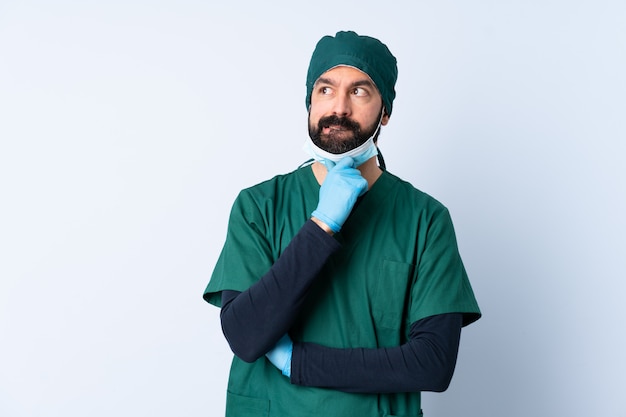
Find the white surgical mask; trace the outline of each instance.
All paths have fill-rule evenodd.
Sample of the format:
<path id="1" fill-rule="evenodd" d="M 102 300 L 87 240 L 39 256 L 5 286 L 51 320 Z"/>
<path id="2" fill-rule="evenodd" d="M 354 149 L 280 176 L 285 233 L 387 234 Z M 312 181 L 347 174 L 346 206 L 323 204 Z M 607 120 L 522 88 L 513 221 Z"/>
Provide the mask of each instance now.
<path id="1" fill-rule="evenodd" d="M 303 147 L 306 153 L 310 155 L 314 160 L 320 162 L 326 166 L 325 161 L 329 160 L 335 163 L 346 157 L 351 157 L 355 162 L 355 167 L 357 167 L 378 154 L 377 148 L 374 142 L 374 138 L 381 127 L 382 119 L 385 113 L 382 113 L 377 128 L 371 137 L 361 145 L 349 151 L 339 154 L 330 153 L 322 149 L 315 145 L 310 137 L 307 138 Z"/>

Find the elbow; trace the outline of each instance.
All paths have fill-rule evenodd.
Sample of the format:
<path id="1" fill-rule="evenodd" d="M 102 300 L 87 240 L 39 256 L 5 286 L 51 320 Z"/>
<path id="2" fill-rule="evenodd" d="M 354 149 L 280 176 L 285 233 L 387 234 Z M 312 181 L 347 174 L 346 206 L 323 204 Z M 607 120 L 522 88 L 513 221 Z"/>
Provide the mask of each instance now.
<path id="1" fill-rule="evenodd" d="M 236 356 L 243 361 L 247 363 L 253 363 L 264 355 L 250 349 L 243 349 L 235 348 L 231 343 L 231 349 Z"/>
<path id="2" fill-rule="evenodd" d="M 258 341 L 255 341 L 249 332 L 244 329 L 241 322 L 237 318 L 232 308 L 232 303 L 230 302 L 221 307 L 220 320 L 223 334 L 231 350 L 235 356 L 247 363 L 253 363 L 264 355 L 266 351 L 264 347 L 259 345 Z"/>
<path id="3" fill-rule="evenodd" d="M 226 340 L 228 343 L 231 350 L 235 356 L 247 363 L 252 363 L 264 356 L 265 352 L 264 347 L 261 346 L 253 340 L 245 336 L 244 332 L 238 331 L 235 329 L 229 329 L 222 320 L 222 331 Z"/>
<path id="4" fill-rule="evenodd" d="M 223 333 L 234 355 L 245 362 L 252 363 L 265 355 L 265 351 L 251 340 L 247 340 L 245 337 L 241 338 L 231 334 L 222 326 Z"/>
<path id="5" fill-rule="evenodd" d="M 432 371 L 432 378 L 430 379 L 431 385 L 422 391 L 429 391 L 441 393 L 447 390 L 451 382 L 454 372 L 454 366 L 443 366 Z"/>
<path id="6" fill-rule="evenodd" d="M 445 392 L 448 388 L 450 384 L 451 380 L 451 378 L 447 379 L 443 379 L 439 381 L 434 382 L 432 388 L 426 391 L 430 391 L 440 393 Z"/>

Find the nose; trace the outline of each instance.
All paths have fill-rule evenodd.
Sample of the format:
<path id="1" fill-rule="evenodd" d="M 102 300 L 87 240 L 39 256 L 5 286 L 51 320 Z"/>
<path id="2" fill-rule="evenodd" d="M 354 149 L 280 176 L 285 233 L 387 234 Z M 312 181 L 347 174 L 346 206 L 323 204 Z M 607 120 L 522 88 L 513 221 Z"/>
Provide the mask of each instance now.
<path id="1" fill-rule="evenodd" d="M 351 115 L 351 105 L 349 95 L 339 94 L 334 97 L 333 104 L 332 110 L 333 114 L 339 117 L 345 117 Z"/>

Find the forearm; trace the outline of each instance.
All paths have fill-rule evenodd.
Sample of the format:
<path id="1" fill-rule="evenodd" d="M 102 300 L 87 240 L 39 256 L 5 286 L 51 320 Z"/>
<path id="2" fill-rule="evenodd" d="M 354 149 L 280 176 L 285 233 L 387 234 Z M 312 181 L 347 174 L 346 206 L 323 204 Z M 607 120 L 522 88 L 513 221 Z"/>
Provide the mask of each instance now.
<path id="1" fill-rule="evenodd" d="M 444 391 L 448 387 L 454 371 L 459 346 L 462 315 L 454 313 L 435 316 L 418 321 L 412 325 L 410 341 L 398 347 L 371 349 L 356 348 L 344 349 L 331 348 L 311 343 L 295 343 L 293 348 L 291 383 L 299 385 L 329 388 L 347 392 L 366 393 L 381 393 L 431 391 Z"/>
<path id="2" fill-rule="evenodd" d="M 256 283 L 243 293 L 223 292 L 222 299 L 221 321 L 224 334 L 235 354 L 243 360 L 251 362 L 262 356 L 273 347 L 277 340 L 289 330 L 301 307 L 310 286 L 327 260 L 340 246 L 335 240 L 311 221 L 308 221 L 293 239 L 269 271 Z"/>

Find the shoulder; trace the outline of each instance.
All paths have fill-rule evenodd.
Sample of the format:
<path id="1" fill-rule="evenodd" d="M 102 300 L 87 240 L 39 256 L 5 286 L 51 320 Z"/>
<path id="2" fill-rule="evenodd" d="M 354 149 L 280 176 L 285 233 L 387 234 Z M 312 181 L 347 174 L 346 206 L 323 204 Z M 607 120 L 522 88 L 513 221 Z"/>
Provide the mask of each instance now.
<path id="1" fill-rule="evenodd" d="M 241 191 L 243 193 L 254 194 L 270 192 L 280 187 L 292 185 L 303 182 L 306 178 L 307 174 L 311 174 L 311 170 L 310 166 L 306 166 L 287 173 L 279 174 L 271 178 L 246 188 Z"/>
<path id="2" fill-rule="evenodd" d="M 266 219 L 284 215 L 290 210 L 296 210 L 319 193 L 319 185 L 316 190 L 313 175 L 310 167 L 304 167 L 285 174 L 281 174 L 240 191 L 233 205 L 231 215 L 238 215 L 248 219 L 256 219 L 260 217 Z"/>
<path id="3" fill-rule="evenodd" d="M 417 208 L 435 213 L 447 212 L 445 205 L 429 194 L 417 188 L 409 182 L 400 178 L 386 170 L 381 179 L 385 180 L 385 191 L 386 199 L 398 206 Z"/>
<path id="4" fill-rule="evenodd" d="M 241 190 L 236 200 L 247 200 L 260 201 L 268 199 L 273 199 L 280 195 L 284 194 L 288 190 L 294 191 L 302 187 L 306 184 L 306 177 L 310 170 L 310 167 L 303 167 L 288 173 L 283 174 L 279 174 L 271 178 Z"/>

